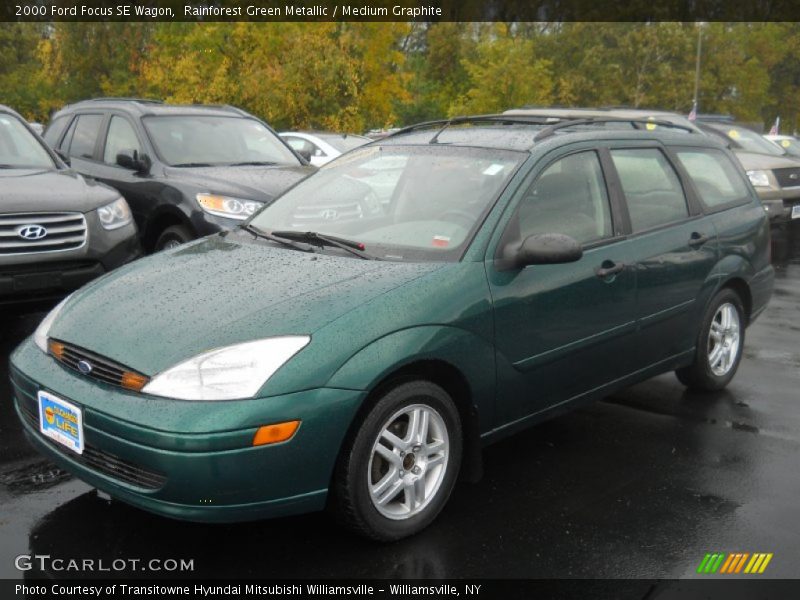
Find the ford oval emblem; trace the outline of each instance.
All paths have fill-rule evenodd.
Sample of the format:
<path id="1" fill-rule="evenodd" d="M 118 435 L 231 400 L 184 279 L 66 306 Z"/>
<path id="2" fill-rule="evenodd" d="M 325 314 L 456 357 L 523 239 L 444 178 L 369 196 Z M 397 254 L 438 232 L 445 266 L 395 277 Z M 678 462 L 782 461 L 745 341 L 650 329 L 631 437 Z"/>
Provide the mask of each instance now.
<path id="1" fill-rule="evenodd" d="M 92 365 L 86 360 L 81 360 L 77 363 L 77 367 L 80 372 L 85 375 L 89 375 L 93 369 Z"/>
<path id="2" fill-rule="evenodd" d="M 31 241 L 39 240 L 47 236 L 47 230 L 43 226 L 36 224 L 28 224 L 17 228 L 16 233 L 20 238 Z"/>

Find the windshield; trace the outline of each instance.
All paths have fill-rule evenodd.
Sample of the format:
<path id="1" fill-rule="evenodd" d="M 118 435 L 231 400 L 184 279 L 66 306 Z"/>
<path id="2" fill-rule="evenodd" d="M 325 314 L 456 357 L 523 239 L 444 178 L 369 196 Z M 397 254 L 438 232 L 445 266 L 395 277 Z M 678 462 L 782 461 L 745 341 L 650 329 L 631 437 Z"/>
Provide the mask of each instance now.
<path id="1" fill-rule="evenodd" d="M 10 114 L 0 114 L 0 168 L 54 168 L 55 164 L 51 157 L 42 145 L 20 120 Z"/>
<path id="2" fill-rule="evenodd" d="M 143 123 L 158 154 L 163 161 L 172 166 L 220 166 L 244 164 L 277 164 L 297 166 L 301 163 L 279 138 L 266 127 L 254 119 L 237 117 L 177 115 L 173 116 L 151 116 L 143 118 Z"/>
<path id="3" fill-rule="evenodd" d="M 254 217 L 250 225 L 262 231 L 313 231 L 363 243 L 367 252 L 376 257 L 389 260 L 430 261 L 458 261 L 486 214 L 526 154 L 513 151 L 441 146 L 398 146 L 390 145 L 357 149 L 328 165 L 290 190 Z"/>
<path id="4" fill-rule="evenodd" d="M 774 143 L 779 145 L 788 155 L 796 157 L 800 157 L 800 141 L 794 138 L 790 138 L 777 138 L 772 140 Z"/>
<path id="5" fill-rule="evenodd" d="M 739 146 L 744 151 L 764 154 L 785 155 L 784 151 L 773 143 L 765 139 L 760 135 L 748 129 L 731 125 L 713 125 L 714 128 L 722 132 Z"/>

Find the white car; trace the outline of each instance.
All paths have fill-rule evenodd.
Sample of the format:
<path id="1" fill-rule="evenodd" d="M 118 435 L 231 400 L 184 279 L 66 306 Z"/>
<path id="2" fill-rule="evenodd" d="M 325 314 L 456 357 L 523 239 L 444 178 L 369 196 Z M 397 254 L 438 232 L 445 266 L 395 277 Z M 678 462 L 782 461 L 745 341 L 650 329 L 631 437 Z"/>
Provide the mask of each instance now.
<path id="1" fill-rule="evenodd" d="M 788 155 L 795 157 L 800 157 L 800 141 L 795 137 L 787 135 L 768 135 L 768 134 L 763 137 L 773 142 L 783 149 Z"/>
<path id="2" fill-rule="evenodd" d="M 312 133 L 300 132 L 283 132 L 278 135 L 284 138 L 291 148 L 309 160 L 312 165 L 320 167 L 342 154 L 372 141 L 371 139 L 359 135 L 316 132 Z"/>

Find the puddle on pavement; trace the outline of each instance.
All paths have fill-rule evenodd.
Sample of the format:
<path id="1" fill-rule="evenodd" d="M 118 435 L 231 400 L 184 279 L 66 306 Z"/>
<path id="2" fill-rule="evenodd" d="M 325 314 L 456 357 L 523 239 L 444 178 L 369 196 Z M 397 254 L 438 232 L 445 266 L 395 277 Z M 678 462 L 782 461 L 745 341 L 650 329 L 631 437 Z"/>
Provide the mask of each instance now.
<path id="1" fill-rule="evenodd" d="M 72 477 L 69 473 L 63 470 L 46 460 L 38 460 L 23 465 L 4 469 L 0 471 L 0 485 L 4 485 L 11 494 L 18 495 L 43 490 L 54 486 Z"/>

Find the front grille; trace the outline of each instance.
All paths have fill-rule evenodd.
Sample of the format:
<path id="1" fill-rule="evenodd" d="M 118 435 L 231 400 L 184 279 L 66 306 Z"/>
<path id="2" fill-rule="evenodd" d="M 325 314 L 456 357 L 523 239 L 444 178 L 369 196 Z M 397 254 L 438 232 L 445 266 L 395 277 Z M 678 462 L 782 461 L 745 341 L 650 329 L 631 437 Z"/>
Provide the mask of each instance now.
<path id="1" fill-rule="evenodd" d="M 17 213 L 0 215 L 0 255 L 54 252 L 70 250 L 80 248 L 85 244 L 87 236 L 87 226 L 83 213 Z"/>
<path id="2" fill-rule="evenodd" d="M 149 470 L 101 449 L 96 448 L 88 442 L 84 442 L 84 450 L 82 454 L 63 452 L 63 447 L 49 438 L 40 435 L 41 439 L 54 449 L 68 456 L 73 460 L 86 467 L 123 482 L 137 487 L 149 490 L 155 490 L 163 487 L 167 479 L 164 474 Z M 39 432 L 39 417 L 35 405 L 30 402 L 20 401 L 19 405 L 24 418 L 33 429 Z"/>
<path id="3" fill-rule="evenodd" d="M 123 384 L 123 377 L 134 375 L 145 379 L 147 377 L 124 366 L 97 355 L 79 347 L 56 340 L 50 340 L 51 344 L 59 345 L 62 349 L 60 356 L 55 354 L 51 351 L 51 355 L 62 364 L 78 372 L 87 377 L 113 385 L 131 389 Z M 91 366 L 91 371 L 87 374 L 79 368 L 79 363 L 83 361 Z"/>
<path id="4" fill-rule="evenodd" d="M 795 167 L 791 168 L 774 169 L 773 172 L 777 181 L 782 188 L 796 187 L 800 187 L 800 167 Z"/>

